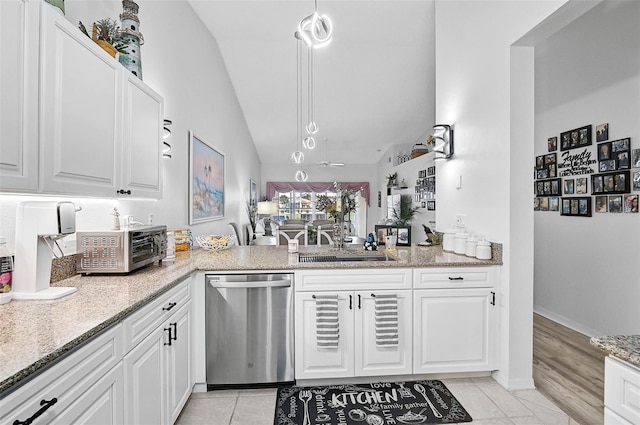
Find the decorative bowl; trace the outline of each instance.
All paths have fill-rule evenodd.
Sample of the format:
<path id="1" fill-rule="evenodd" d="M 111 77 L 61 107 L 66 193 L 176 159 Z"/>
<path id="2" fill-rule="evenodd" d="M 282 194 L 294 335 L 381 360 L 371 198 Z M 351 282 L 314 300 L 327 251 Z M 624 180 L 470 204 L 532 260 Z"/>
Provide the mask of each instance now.
<path id="1" fill-rule="evenodd" d="M 229 248 L 235 244 L 236 240 L 235 235 L 213 236 L 215 235 L 198 235 L 194 237 L 198 243 L 200 247 L 206 250 L 213 251 L 225 250 Z"/>

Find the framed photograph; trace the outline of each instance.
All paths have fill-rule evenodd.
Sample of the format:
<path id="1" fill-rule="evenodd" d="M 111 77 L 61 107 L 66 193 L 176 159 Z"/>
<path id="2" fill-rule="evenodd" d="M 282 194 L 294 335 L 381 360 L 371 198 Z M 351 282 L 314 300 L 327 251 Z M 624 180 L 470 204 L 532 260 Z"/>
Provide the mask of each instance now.
<path id="1" fill-rule="evenodd" d="M 624 195 L 624 199 L 623 210 L 624 213 L 638 213 L 638 194 L 626 194 L 628 195 Z"/>
<path id="2" fill-rule="evenodd" d="M 434 200 L 430 201 L 427 201 L 427 210 L 434 211 L 436 208 L 436 204 Z"/>
<path id="3" fill-rule="evenodd" d="M 637 172 L 637 171 L 633 173 L 633 190 L 636 191 L 640 191 L 640 172 Z"/>
<path id="4" fill-rule="evenodd" d="M 535 197 L 534 200 L 534 211 L 539 211 L 540 209 L 540 199 L 539 197 Z"/>
<path id="5" fill-rule="evenodd" d="M 549 211 L 549 198 L 547 197 L 541 197 L 540 199 L 540 203 L 539 207 L 540 211 Z"/>
<path id="6" fill-rule="evenodd" d="M 611 144 L 612 148 L 612 152 L 615 152 L 628 151 L 630 146 L 630 138 L 624 138 L 626 139 L 621 139 L 612 141 Z"/>
<path id="7" fill-rule="evenodd" d="M 600 161 L 599 164 L 599 172 L 602 172 L 615 171 L 617 167 L 616 166 L 616 160 L 612 159 L 610 160 Z"/>
<path id="8" fill-rule="evenodd" d="M 254 180 L 250 180 L 250 205 L 257 208 L 257 201 L 258 197 L 257 188 L 256 182 Z"/>
<path id="9" fill-rule="evenodd" d="M 574 179 L 565 179 L 563 182 L 563 194 L 567 195 L 568 194 L 574 194 L 574 183 L 575 183 Z"/>
<path id="10" fill-rule="evenodd" d="M 630 168 L 630 164 L 629 151 L 620 151 L 622 152 L 617 152 L 615 153 L 616 157 L 616 165 L 617 165 L 616 169 L 620 170 L 621 169 L 628 169 Z"/>
<path id="11" fill-rule="evenodd" d="M 411 227 L 409 226 L 398 226 L 397 229 L 397 246 L 410 246 L 411 244 Z"/>
<path id="12" fill-rule="evenodd" d="M 607 141 L 609 137 L 608 134 L 608 123 L 604 123 L 606 124 L 601 124 L 596 126 L 596 141 L 599 142 Z"/>
<path id="13" fill-rule="evenodd" d="M 549 152 L 553 152 L 557 150 L 557 142 L 558 138 L 556 137 L 550 137 L 552 138 L 548 138 L 548 150 Z"/>
<path id="14" fill-rule="evenodd" d="M 632 160 L 633 168 L 640 168 L 640 149 L 633 149 L 632 152 Z"/>
<path id="15" fill-rule="evenodd" d="M 588 178 L 585 177 L 581 178 L 576 178 L 575 191 L 576 194 L 586 194 L 588 193 L 587 188 L 587 179 Z"/>
<path id="16" fill-rule="evenodd" d="M 375 225 L 375 230 L 376 240 L 378 245 L 386 245 L 386 236 L 390 235 L 397 234 L 397 230 L 395 226 L 387 225 Z"/>
<path id="17" fill-rule="evenodd" d="M 622 196 L 609 196 L 609 212 L 612 213 L 621 213 L 622 211 Z"/>
<path id="18" fill-rule="evenodd" d="M 606 213 L 608 210 L 608 196 L 605 195 L 595 196 L 595 212 L 598 213 Z"/>
<path id="19" fill-rule="evenodd" d="M 602 143 L 598 145 L 598 153 L 597 155 L 598 161 L 602 161 L 611 159 L 611 144 L 610 142 L 608 143 Z"/>
<path id="20" fill-rule="evenodd" d="M 561 215 L 568 216 L 591 217 L 592 212 L 591 207 L 591 197 L 576 197 L 566 198 L 562 197 L 562 208 Z"/>
<path id="21" fill-rule="evenodd" d="M 224 218 L 225 190 L 224 192 L 225 170 L 224 155 L 204 142 L 200 137 L 189 131 L 189 178 L 189 225 L 220 219 Z"/>
<path id="22" fill-rule="evenodd" d="M 561 147 L 561 151 L 587 146 L 592 144 L 591 131 L 591 125 L 587 125 L 579 128 L 564 132 L 560 133 Z"/>
<path id="23" fill-rule="evenodd" d="M 620 171 L 606 174 L 596 174 L 591 176 L 592 184 L 592 194 L 596 195 L 601 194 L 622 194 L 631 192 L 631 186 L 630 171 Z"/>
<path id="24" fill-rule="evenodd" d="M 561 195 L 561 179 L 556 179 L 536 181 L 535 184 L 535 195 L 538 196 Z"/>
<path id="25" fill-rule="evenodd" d="M 549 197 L 549 211 L 559 211 L 559 198 L 556 196 L 552 196 L 554 197 Z"/>

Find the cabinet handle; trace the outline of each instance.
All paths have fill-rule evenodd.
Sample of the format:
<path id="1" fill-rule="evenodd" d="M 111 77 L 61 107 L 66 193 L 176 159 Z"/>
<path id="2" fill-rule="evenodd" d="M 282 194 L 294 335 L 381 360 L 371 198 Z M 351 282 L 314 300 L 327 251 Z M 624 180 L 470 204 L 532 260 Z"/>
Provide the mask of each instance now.
<path id="1" fill-rule="evenodd" d="M 13 423 L 13 425 L 29 425 L 33 423 L 33 421 L 43 414 L 47 410 L 52 406 L 57 403 L 58 399 L 54 397 L 50 401 L 44 400 L 44 399 L 40 401 L 41 408 L 29 418 L 24 421 L 21 421 L 16 419 Z"/>
<path id="2" fill-rule="evenodd" d="M 351 295 L 349 295 L 349 309 L 352 310 L 353 308 L 353 296 Z"/>
<path id="3" fill-rule="evenodd" d="M 171 323 L 170 326 L 173 326 L 173 339 L 174 341 L 177 340 L 177 322 L 173 322 L 175 323 Z"/>
<path id="4" fill-rule="evenodd" d="M 171 326 L 167 328 L 164 328 L 165 331 L 168 331 L 168 342 L 163 344 L 166 346 L 171 346 L 172 344 L 173 337 L 172 336 L 172 330 Z"/>
<path id="5" fill-rule="evenodd" d="M 361 296 L 362 295 L 358 294 L 358 309 L 361 309 Z"/>
<path id="6" fill-rule="evenodd" d="M 162 311 L 169 311 L 176 306 L 176 303 L 174 302 L 172 302 L 168 304 L 168 307 L 163 307 Z"/>
<path id="7" fill-rule="evenodd" d="M 122 189 L 116 191 L 117 193 L 122 195 L 126 194 L 127 195 L 131 195 L 131 190 L 126 190 L 126 191 Z"/>
<path id="8" fill-rule="evenodd" d="M 495 306 L 496 293 L 493 291 L 489 292 L 492 294 L 492 298 L 491 305 Z"/>
<path id="9" fill-rule="evenodd" d="M 460 277 L 448 277 L 449 280 L 454 281 L 460 281 L 464 280 L 464 278 L 459 276 Z"/>

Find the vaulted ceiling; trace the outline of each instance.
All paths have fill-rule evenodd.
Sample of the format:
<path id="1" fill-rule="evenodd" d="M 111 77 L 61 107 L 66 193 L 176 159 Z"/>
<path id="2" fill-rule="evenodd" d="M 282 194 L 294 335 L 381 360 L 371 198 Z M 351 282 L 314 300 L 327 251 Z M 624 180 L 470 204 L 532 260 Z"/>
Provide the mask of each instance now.
<path id="1" fill-rule="evenodd" d="M 371 164 L 377 162 L 384 151 L 392 144 L 412 144 L 428 130 L 434 119 L 434 0 L 403 0 L 381 1 L 359 0 L 341 1 L 319 0 L 316 9 L 331 18 L 334 30 L 331 44 L 314 52 L 314 115 L 320 129 L 316 136 L 318 147 L 312 152 L 306 152 L 305 164 L 317 163 L 322 160 L 343 162 L 347 164 Z M 301 19 L 313 12 L 315 3 L 311 0 L 249 1 L 188 0 L 190 4 L 217 41 L 248 126 L 262 162 L 266 164 L 289 164 L 291 153 L 296 149 L 297 59 L 297 45 L 294 34 Z"/>

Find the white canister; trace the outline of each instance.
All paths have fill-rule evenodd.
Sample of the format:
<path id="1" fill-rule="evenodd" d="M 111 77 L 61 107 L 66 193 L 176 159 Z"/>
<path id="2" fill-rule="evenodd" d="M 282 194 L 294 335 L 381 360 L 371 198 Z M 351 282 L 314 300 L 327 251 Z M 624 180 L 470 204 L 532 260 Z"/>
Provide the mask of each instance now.
<path id="1" fill-rule="evenodd" d="M 452 252 L 454 251 L 454 241 L 455 229 L 444 229 L 443 234 L 442 247 L 443 251 Z"/>
<path id="2" fill-rule="evenodd" d="M 477 243 L 476 252 L 476 258 L 484 260 L 490 260 L 492 256 L 491 251 L 491 246 L 490 242 L 483 239 Z"/>
<path id="3" fill-rule="evenodd" d="M 454 251 L 456 254 L 460 254 L 464 255 L 465 254 L 466 246 L 466 242 L 469 236 L 470 236 L 469 233 L 464 233 L 460 232 L 462 233 L 456 233 L 454 237 Z"/>
<path id="4" fill-rule="evenodd" d="M 167 231 L 166 235 L 167 237 L 167 241 L 166 256 L 164 260 L 164 261 L 169 262 L 170 262 L 174 261 L 175 257 L 175 235 L 173 231 Z"/>
<path id="5" fill-rule="evenodd" d="M 469 257 L 476 257 L 476 251 L 478 240 L 475 236 L 471 236 L 466 240 L 465 249 L 465 255 Z"/>

